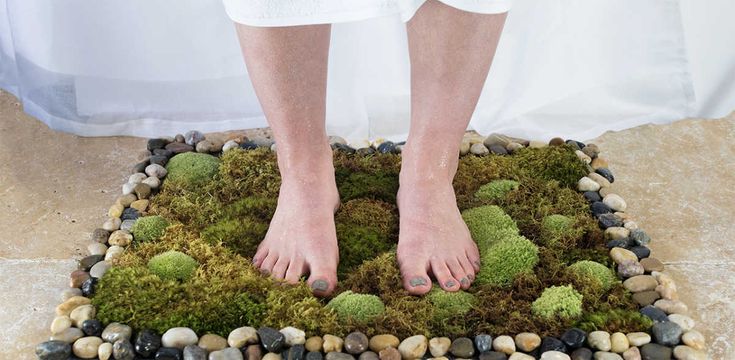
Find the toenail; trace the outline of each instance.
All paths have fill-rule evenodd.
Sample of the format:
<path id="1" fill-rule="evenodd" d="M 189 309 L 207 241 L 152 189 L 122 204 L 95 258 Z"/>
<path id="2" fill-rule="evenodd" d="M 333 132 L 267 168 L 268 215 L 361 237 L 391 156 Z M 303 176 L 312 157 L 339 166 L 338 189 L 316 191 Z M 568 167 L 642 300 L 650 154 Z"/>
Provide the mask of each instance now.
<path id="1" fill-rule="evenodd" d="M 474 275 L 471 274 L 466 277 L 470 280 L 474 280 Z"/>
<path id="2" fill-rule="evenodd" d="M 327 290 L 329 285 L 327 282 L 328 281 L 322 280 L 321 279 L 313 282 L 311 285 L 312 290 L 319 291 L 325 291 Z"/>
<path id="3" fill-rule="evenodd" d="M 446 288 L 451 288 L 455 286 L 457 284 L 452 280 L 450 280 L 446 282 L 445 285 Z"/>
<path id="4" fill-rule="evenodd" d="M 470 281 L 469 280 L 467 277 L 465 277 L 461 279 L 460 282 L 463 285 L 468 285 Z"/>
<path id="5" fill-rule="evenodd" d="M 426 283 L 427 283 L 425 279 L 420 277 L 418 277 L 410 280 L 409 283 L 412 287 L 414 287 L 426 285 Z"/>

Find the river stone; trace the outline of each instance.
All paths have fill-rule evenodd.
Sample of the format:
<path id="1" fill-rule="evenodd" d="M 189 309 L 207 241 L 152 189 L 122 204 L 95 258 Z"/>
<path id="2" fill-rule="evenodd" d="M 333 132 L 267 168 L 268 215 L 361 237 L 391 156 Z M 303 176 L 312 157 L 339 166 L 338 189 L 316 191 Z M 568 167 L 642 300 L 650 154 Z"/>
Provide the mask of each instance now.
<path id="1" fill-rule="evenodd" d="M 593 356 L 593 352 L 590 349 L 586 348 L 581 348 L 574 350 L 570 355 L 571 359 L 574 360 L 591 360 Z"/>
<path id="2" fill-rule="evenodd" d="M 623 359 L 619 354 L 612 352 L 598 351 L 594 353 L 594 359 L 597 360 L 623 360 Z"/>
<path id="3" fill-rule="evenodd" d="M 588 334 L 588 342 L 591 348 L 603 351 L 609 351 L 611 348 L 611 341 L 610 334 L 605 331 L 594 331 Z"/>
<path id="4" fill-rule="evenodd" d="M 379 360 L 379 358 L 378 354 L 372 351 L 364 351 L 358 358 L 358 360 Z M 381 146 L 383 145 L 382 143 Z"/>
<path id="5" fill-rule="evenodd" d="M 622 354 L 623 359 L 626 360 L 642 360 L 641 354 L 639 348 L 637 347 L 631 347 Z"/>
<path id="6" fill-rule="evenodd" d="M 623 224 L 622 220 L 618 215 L 612 214 L 603 214 L 598 216 L 598 222 L 601 227 L 601 228 L 605 229 L 609 227 L 622 226 Z"/>
<path id="7" fill-rule="evenodd" d="M 96 242 L 95 242 L 88 244 L 87 248 L 89 255 L 102 255 L 104 256 L 108 248 L 105 244 Z"/>
<path id="8" fill-rule="evenodd" d="M 104 325 L 100 321 L 96 319 L 88 319 L 84 320 L 79 328 L 83 331 L 85 335 L 90 336 L 97 336 L 101 337 L 102 333 L 104 329 Z"/>
<path id="9" fill-rule="evenodd" d="M 583 177 L 579 180 L 577 185 L 577 189 L 582 192 L 593 191 L 598 191 L 600 188 L 600 184 L 596 182 L 592 179 L 588 177 L 584 176 L 586 177 Z"/>
<path id="10" fill-rule="evenodd" d="M 388 347 L 392 347 L 396 348 L 400 345 L 400 340 L 396 336 L 389 334 L 383 334 L 379 335 L 376 335 L 369 339 L 369 347 L 373 352 L 378 353 L 382 350 Z"/>
<path id="11" fill-rule="evenodd" d="M 94 318 L 96 314 L 96 310 L 94 306 L 90 304 L 82 305 L 77 307 L 70 313 L 69 317 L 72 321 L 73 326 L 81 328 L 82 323 L 86 320 Z"/>
<path id="12" fill-rule="evenodd" d="M 401 355 L 399 351 L 395 348 L 390 347 L 384 349 L 379 352 L 379 356 L 380 360 L 401 360 Z"/>
<path id="13" fill-rule="evenodd" d="M 678 300 L 660 299 L 653 304 L 658 308 L 659 308 L 668 314 L 688 314 L 688 307 L 682 302 Z"/>
<path id="14" fill-rule="evenodd" d="M 603 198 L 603 203 L 613 210 L 622 212 L 626 210 L 627 205 L 624 199 L 620 196 L 616 194 L 609 194 Z"/>
<path id="15" fill-rule="evenodd" d="M 680 326 L 684 332 L 686 332 L 694 328 L 695 324 L 696 324 L 695 320 L 690 317 L 681 314 L 673 313 L 668 316 L 668 319 L 673 322 Z"/>
<path id="16" fill-rule="evenodd" d="M 158 349 L 155 355 L 155 360 L 174 360 L 189 359 L 183 355 L 181 349 L 170 347 L 162 347 Z M 200 358 L 191 358 L 193 359 L 202 360 L 206 360 L 206 353 L 203 349 L 204 355 Z"/>
<path id="17" fill-rule="evenodd" d="M 320 336 L 312 336 L 307 339 L 305 343 L 305 347 L 308 352 L 320 352 L 322 348 L 323 340 Z M 371 340 L 371 350 L 372 348 L 372 338 Z"/>
<path id="18" fill-rule="evenodd" d="M 52 334 L 48 340 L 55 340 L 70 344 L 74 342 L 78 339 L 85 336 L 85 335 L 81 329 L 73 327 L 71 327 L 56 334 Z"/>
<path id="19" fill-rule="evenodd" d="M 160 187 L 161 181 L 159 178 L 151 176 L 142 181 L 141 184 L 147 185 L 148 186 L 152 189 L 157 189 Z M 146 199 L 141 199 L 144 200 Z"/>
<path id="20" fill-rule="evenodd" d="M 620 332 L 616 332 L 611 335 L 611 352 L 617 353 L 621 354 L 627 350 L 630 346 L 628 339 L 624 333 Z"/>
<path id="21" fill-rule="evenodd" d="M 72 348 L 70 344 L 62 341 L 54 340 L 43 342 L 35 346 L 35 353 L 39 360 L 67 360 L 72 352 Z"/>
<path id="22" fill-rule="evenodd" d="M 129 341 L 125 339 L 117 340 L 113 345 L 113 355 L 114 359 L 119 360 L 135 360 L 135 353 L 132 345 Z"/>
<path id="23" fill-rule="evenodd" d="M 194 146 L 205 139 L 205 135 L 201 132 L 196 130 L 190 130 L 184 134 L 184 141 L 187 145 Z"/>
<path id="24" fill-rule="evenodd" d="M 479 360 L 507 360 L 508 356 L 504 353 L 496 351 L 486 351 L 479 354 Z"/>
<path id="25" fill-rule="evenodd" d="M 560 339 L 568 348 L 572 349 L 576 349 L 581 347 L 585 344 L 587 337 L 586 332 L 578 328 L 571 328 L 563 333 Z"/>
<path id="26" fill-rule="evenodd" d="M 558 351 L 566 354 L 567 349 L 565 344 L 559 339 L 554 337 L 547 336 L 542 339 L 542 342 L 540 348 L 540 352 L 544 353 L 548 351 Z"/>
<path id="27" fill-rule="evenodd" d="M 623 227 L 610 227 L 604 230 L 604 234 L 606 239 L 611 240 L 624 240 L 627 242 L 630 231 Z M 637 262 L 638 258 L 636 255 L 635 259 Z"/>
<path id="28" fill-rule="evenodd" d="M 101 278 L 109 269 L 111 265 L 107 262 L 103 260 L 97 263 L 93 266 L 92 267 L 89 272 L 90 276 L 97 278 Z"/>
<path id="29" fill-rule="evenodd" d="M 540 359 L 543 360 L 571 360 L 570 356 L 563 352 L 552 350 L 550 350 L 542 353 Z"/>
<path id="30" fill-rule="evenodd" d="M 364 334 L 360 332 L 352 332 L 345 337 L 344 342 L 344 348 L 347 353 L 355 355 L 359 354 L 367 350 L 369 345 L 369 341 L 368 337 Z"/>
<path id="31" fill-rule="evenodd" d="M 305 332 L 301 330 L 294 327 L 288 326 L 290 327 L 284 327 L 279 331 L 284 335 L 285 339 L 285 343 L 290 346 L 297 345 L 303 345 L 306 339 L 305 336 Z"/>
<path id="32" fill-rule="evenodd" d="M 88 272 L 83 270 L 74 270 L 70 275 L 70 280 L 69 285 L 73 288 L 77 288 L 81 287 L 82 283 L 88 279 L 90 278 L 90 276 Z"/>
<path id="33" fill-rule="evenodd" d="M 541 338 L 537 334 L 526 332 L 516 334 L 515 339 L 515 343 L 517 348 L 524 352 L 530 352 L 538 348 L 541 344 Z"/>
<path id="34" fill-rule="evenodd" d="M 624 278 L 628 278 L 633 277 L 639 275 L 643 275 L 645 271 L 642 265 L 638 261 L 626 260 L 619 264 L 617 268 L 617 272 L 620 276 Z"/>
<path id="35" fill-rule="evenodd" d="M 490 335 L 486 334 L 480 334 L 475 336 L 474 340 L 474 344 L 476 349 L 480 353 L 493 350 L 492 349 L 492 338 Z"/>
<path id="36" fill-rule="evenodd" d="M 433 357 L 439 357 L 443 356 L 448 352 L 450 347 L 452 343 L 448 337 L 435 337 L 429 340 L 429 351 Z"/>
<path id="37" fill-rule="evenodd" d="M 129 231 L 121 230 L 117 230 L 112 233 L 108 241 L 109 245 L 115 245 L 124 247 L 130 244 L 133 239 L 133 235 Z"/>
<path id="38" fill-rule="evenodd" d="M 707 353 L 704 351 L 695 349 L 685 345 L 678 345 L 673 350 L 674 358 L 682 360 L 707 360 Z"/>
<path id="39" fill-rule="evenodd" d="M 657 291 L 649 290 L 650 291 L 645 291 L 632 294 L 632 299 L 641 306 L 644 307 L 653 304 L 656 300 L 660 299 L 660 295 Z"/>
<path id="40" fill-rule="evenodd" d="M 644 259 L 650 256 L 651 251 L 648 247 L 644 246 L 634 246 L 629 248 L 629 250 L 633 252 L 639 259 Z"/>
<path id="41" fill-rule="evenodd" d="M 160 179 L 165 177 L 167 175 L 167 171 L 166 168 L 161 165 L 157 164 L 151 164 L 146 167 L 145 172 L 146 175 L 151 177 L 155 177 Z M 143 180 L 145 179 L 141 179 L 141 183 Z"/>
<path id="42" fill-rule="evenodd" d="M 120 218 L 125 208 L 122 205 L 118 204 L 114 204 L 109 208 L 108 212 L 108 216 L 114 218 Z"/>
<path id="43" fill-rule="evenodd" d="M 697 350 L 703 350 L 706 348 L 704 335 L 698 331 L 694 330 L 690 330 L 683 334 L 681 339 L 684 344 L 693 348 Z"/>
<path id="44" fill-rule="evenodd" d="M 133 191 L 139 199 L 146 199 L 150 196 L 151 192 L 152 191 L 150 186 L 146 184 L 142 183 L 139 184 L 138 184 L 134 187 Z"/>
<path id="45" fill-rule="evenodd" d="M 330 352 L 326 354 L 325 359 L 326 360 L 355 360 L 355 359 L 352 355 L 344 353 L 338 352 Z M 268 360 L 264 358 L 263 360 Z"/>
<path id="46" fill-rule="evenodd" d="M 654 306 L 650 305 L 644 307 L 640 309 L 640 313 L 650 318 L 655 322 L 665 322 L 669 321 L 666 313 L 662 310 Z"/>
<path id="47" fill-rule="evenodd" d="M 103 255 L 89 255 L 79 260 L 79 269 L 85 271 L 89 271 L 93 265 L 100 261 L 102 261 L 104 257 Z"/>
<path id="48" fill-rule="evenodd" d="M 71 288 L 66 288 L 61 291 L 60 296 L 61 301 L 64 302 L 69 299 L 75 296 L 82 296 L 81 290 L 78 288 L 73 288 L 69 287 Z"/>
<path id="49" fill-rule="evenodd" d="M 98 356 L 99 360 L 108 360 L 113 358 L 113 344 L 106 342 L 105 342 L 99 346 L 98 351 Z"/>
<path id="50" fill-rule="evenodd" d="M 659 344 L 666 346 L 674 346 L 679 344 L 681 337 L 683 332 L 681 327 L 673 322 L 667 321 L 665 322 L 659 322 L 654 324 L 651 329 L 654 341 Z"/>
<path id="51" fill-rule="evenodd" d="M 98 353 L 98 347 L 104 342 L 101 338 L 93 336 L 89 336 L 87 337 L 83 337 L 75 341 L 72 348 L 74 355 L 80 358 L 85 359 L 93 359 L 97 357 Z"/>
<path id="52" fill-rule="evenodd" d="M 260 327 L 257 331 L 261 343 L 266 350 L 273 353 L 279 353 L 282 349 L 285 343 L 285 336 L 281 333 L 273 328 L 267 327 Z"/>
<path id="53" fill-rule="evenodd" d="M 100 336 L 106 341 L 114 344 L 118 340 L 123 339 L 130 340 L 132 333 L 132 329 L 130 326 L 116 322 L 114 322 L 107 325 Z"/>
<path id="54" fill-rule="evenodd" d="M 475 155 L 482 156 L 486 155 L 490 153 L 489 149 L 484 145 L 481 143 L 476 143 L 471 145 L 470 149 L 470 153 L 474 154 Z"/>
<path id="55" fill-rule="evenodd" d="M 95 288 L 97 283 L 99 279 L 94 277 L 90 277 L 90 278 L 84 281 L 81 286 L 80 289 L 82 291 L 82 295 L 86 297 L 92 297 L 94 294 Z"/>
<path id="56" fill-rule="evenodd" d="M 113 260 L 120 257 L 124 251 L 124 248 L 119 246 L 110 246 L 107 251 L 105 255 L 104 261 L 108 262 L 109 263 Z"/>
<path id="57" fill-rule="evenodd" d="M 82 305 L 91 304 L 91 299 L 81 296 L 74 296 L 65 301 L 57 306 L 55 310 L 57 316 L 66 315 L 68 316 L 71 312 L 75 308 Z"/>
<path id="58" fill-rule="evenodd" d="M 341 352 L 343 347 L 343 340 L 339 337 L 333 335 L 327 334 L 323 336 L 323 353 L 336 352 Z"/>
<path id="59" fill-rule="evenodd" d="M 118 218 L 109 218 L 102 224 L 102 228 L 107 231 L 111 232 L 119 229 L 119 228 L 121 224 L 122 220 Z"/>
<path id="60" fill-rule="evenodd" d="M 72 326 L 72 321 L 70 317 L 66 315 L 56 316 L 51 323 L 50 328 L 52 334 L 56 334 L 66 330 Z"/>
<path id="61" fill-rule="evenodd" d="M 623 286 L 628 290 L 635 293 L 636 292 L 655 290 L 658 283 L 654 277 L 650 275 L 638 275 L 628 279 L 623 282 Z"/>
<path id="62" fill-rule="evenodd" d="M 321 352 L 314 351 L 310 351 L 306 353 L 305 360 L 323 360 L 323 356 L 322 356 Z M 399 359 L 396 360 L 400 360 L 400 357 Z M 251 360 L 249 359 L 248 359 L 246 360 Z"/>
<path id="63" fill-rule="evenodd" d="M 174 142 L 167 145 L 166 145 L 165 149 L 170 151 L 174 154 L 177 154 L 194 151 L 194 147 L 190 145 L 183 143 Z"/>
<path id="64" fill-rule="evenodd" d="M 134 224 L 135 224 L 136 220 L 123 220 L 121 224 L 119 229 L 122 230 L 128 231 L 129 232 L 131 231 Z"/>
<path id="65" fill-rule="evenodd" d="M 590 157 L 579 150 L 575 150 L 575 153 L 580 160 L 587 164 L 591 164 L 592 158 L 590 158 Z"/>
<path id="66" fill-rule="evenodd" d="M 492 343 L 493 351 L 503 353 L 509 355 L 516 351 L 516 346 L 515 342 L 511 336 L 506 335 L 502 335 L 495 338 Z"/>
<path id="67" fill-rule="evenodd" d="M 643 246 L 648 245 L 651 241 L 651 239 L 649 235 L 644 231 L 640 229 L 633 229 L 630 234 L 630 238 L 635 245 L 639 245 Z"/>
<path id="68" fill-rule="evenodd" d="M 639 347 L 643 345 L 647 344 L 651 342 L 651 335 L 645 332 L 633 332 L 626 335 L 628 339 L 629 344 L 632 346 Z"/>
<path id="69" fill-rule="evenodd" d="M 642 359 L 647 360 L 668 360 L 672 358 L 672 349 L 668 347 L 658 344 L 652 343 L 644 345 L 640 348 Z"/>
<path id="70" fill-rule="evenodd" d="M 650 257 L 643 259 L 640 261 L 643 266 L 645 271 L 648 272 L 658 271 L 659 272 L 664 270 L 664 266 L 662 262 L 655 258 Z"/>
<path id="71" fill-rule="evenodd" d="M 224 337 L 214 334 L 206 334 L 199 338 L 197 345 L 208 352 L 211 352 L 224 349 L 228 346 L 228 342 Z"/>
<path id="72" fill-rule="evenodd" d="M 515 352 L 509 356 L 508 360 L 535 360 L 535 357 L 530 355 L 519 352 Z"/>
<path id="73" fill-rule="evenodd" d="M 305 355 L 305 348 L 303 344 L 296 344 L 290 347 L 289 347 L 286 353 L 284 358 L 287 360 L 303 360 Z M 377 359 L 377 354 L 376 357 Z"/>
<path id="74" fill-rule="evenodd" d="M 638 257 L 634 253 L 629 250 L 617 247 L 612 249 L 611 249 L 609 254 L 613 261 L 617 264 L 621 264 L 627 261 L 633 261 L 638 262 Z"/>
<path id="75" fill-rule="evenodd" d="M 155 355 L 158 349 L 162 346 L 161 337 L 157 333 L 150 329 L 143 329 L 137 334 L 134 346 L 136 352 L 144 357 L 151 357 Z"/>
<path id="76" fill-rule="evenodd" d="M 423 357 L 426 352 L 428 346 L 428 342 L 427 338 L 423 335 L 417 335 L 406 338 L 400 344 L 398 349 L 401 354 L 403 360 L 410 360 L 419 359 Z"/>
<path id="77" fill-rule="evenodd" d="M 248 345 L 245 351 L 245 358 L 248 360 L 261 360 L 262 358 L 262 350 L 259 344 L 254 344 L 252 345 Z"/>
<path id="78" fill-rule="evenodd" d="M 170 156 L 162 155 L 154 155 L 149 158 L 149 160 L 150 164 L 154 164 L 162 166 L 166 166 L 168 162 Z M 173 154 L 169 151 L 163 150 L 169 153 Z"/>
<path id="79" fill-rule="evenodd" d="M 214 351 L 209 354 L 208 360 L 243 360 L 243 356 L 241 351 L 237 348 L 230 347 L 223 349 Z"/>
<path id="80" fill-rule="evenodd" d="M 466 337 L 459 337 L 453 341 L 450 347 L 450 353 L 459 358 L 471 358 L 474 354 L 474 346 L 473 341 Z"/>
<path id="81" fill-rule="evenodd" d="M 256 328 L 245 326 L 247 327 L 242 327 L 232 330 L 228 336 L 227 343 L 232 347 L 240 348 L 246 346 L 246 345 L 257 344 L 259 340 Z"/>
<path id="82" fill-rule="evenodd" d="M 237 141 L 233 140 L 228 140 L 228 141 L 224 143 L 222 150 L 224 152 L 226 152 L 232 149 L 237 148 L 239 147 L 239 143 Z"/>
<path id="83" fill-rule="evenodd" d="M 198 344 L 199 339 L 195 332 L 191 329 L 186 327 L 175 327 L 166 331 L 162 336 L 162 347 L 174 347 L 179 349 L 183 349 L 186 345 L 194 345 Z"/>

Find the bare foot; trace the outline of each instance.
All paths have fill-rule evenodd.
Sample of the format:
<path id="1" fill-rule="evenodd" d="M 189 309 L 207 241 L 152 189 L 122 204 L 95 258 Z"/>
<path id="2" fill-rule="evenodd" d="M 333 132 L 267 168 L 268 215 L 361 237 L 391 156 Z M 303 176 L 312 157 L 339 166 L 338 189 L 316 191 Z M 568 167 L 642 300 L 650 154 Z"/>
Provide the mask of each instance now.
<path id="1" fill-rule="evenodd" d="M 283 279 L 290 283 L 297 283 L 304 274 L 310 274 L 307 282 L 315 294 L 322 296 L 329 295 L 334 289 L 337 281 L 336 272 L 339 255 L 334 220 L 334 213 L 340 204 L 334 176 L 334 170 L 331 160 L 331 149 L 327 149 L 328 153 L 319 160 L 313 158 L 305 161 L 290 162 L 294 166 L 281 166 L 282 183 L 280 189 L 277 207 L 264 240 L 260 244 L 253 260 L 256 267 L 277 279 Z"/>
<path id="2" fill-rule="evenodd" d="M 451 182 L 456 168 L 449 167 L 448 173 L 439 175 L 428 169 L 429 163 L 421 166 L 404 166 L 401 171 L 400 186 L 397 198 L 400 215 L 400 230 L 397 257 L 402 275 L 404 288 L 412 294 L 421 295 L 432 289 L 432 283 L 428 274 L 432 274 L 442 288 L 447 291 L 456 291 L 469 288 L 479 268 L 479 252 L 459 211 Z M 405 154 L 404 160 L 411 155 Z"/>

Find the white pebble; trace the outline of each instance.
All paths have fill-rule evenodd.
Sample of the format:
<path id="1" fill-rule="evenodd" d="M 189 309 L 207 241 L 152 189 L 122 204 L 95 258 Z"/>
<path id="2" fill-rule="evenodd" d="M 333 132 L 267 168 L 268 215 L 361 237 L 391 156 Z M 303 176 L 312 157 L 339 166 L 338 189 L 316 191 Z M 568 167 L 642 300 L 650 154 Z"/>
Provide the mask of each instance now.
<path id="1" fill-rule="evenodd" d="M 624 199 L 620 196 L 616 194 L 609 194 L 603 198 L 603 203 L 615 211 L 622 211 L 620 212 L 626 211 L 627 205 Z"/>
<path id="2" fill-rule="evenodd" d="M 108 248 L 104 259 L 105 261 L 110 262 L 115 259 L 120 257 L 124 251 L 124 248 L 120 246 L 115 245 Z"/>
<path id="3" fill-rule="evenodd" d="M 153 189 L 157 189 L 160 185 L 161 184 L 161 180 L 157 177 L 153 176 L 151 176 L 142 181 L 143 184 L 147 185 L 151 188 Z"/>
<path id="4" fill-rule="evenodd" d="M 704 350 L 706 347 L 705 342 L 705 338 L 703 334 L 696 330 L 691 330 L 686 332 L 682 336 L 682 342 L 686 345 L 697 350 Z"/>
<path id="5" fill-rule="evenodd" d="M 128 183 L 131 184 L 137 184 L 142 182 L 147 176 L 145 173 L 136 173 L 129 176 Z"/>
<path id="6" fill-rule="evenodd" d="M 60 333 L 64 331 L 72 326 L 72 321 L 70 317 L 65 315 L 55 317 L 51 324 L 50 329 L 52 334 L 56 334 Z"/>
<path id="7" fill-rule="evenodd" d="M 707 353 L 702 350 L 698 350 L 688 346 L 684 345 L 679 345 L 674 348 L 673 353 L 675 358 L 681 360 L 707 360 Z"/>
<path id="8" fill-rule="evenodd" d="M 594 331 L 588 334 L 588 342 L 591 348 L 603 351 L 609 351 L 611 348 L 611 338 L 609 333 L 605 331 Z"/>
<path id="9" fill-rule="evenodd" d="M 86 336 L 88 337 L 83 337 L 75 341 L 72 348 L 74 355 L 80 358 L 85 359 L 93 359 L 97 357 L 98 353 L 98 347 L 104 342 L 101 338 L 94 336 Z"/>
<path id="10" fill-rule="evenodd" d="M 186 327 L 175 327 L 168 330 L 163 334 L 162 339 L 162 345 L 165 347 L 175 347 L 181 349 L 188 345 L 196 345 L 199 339 L 195 332 L 191 329 Z"/>
<path id="11" fill-rule="evenodd" d="M 667 314 L 688 314 L 688 309 L 687 305 L 682 302 L 678 300 L 658 299 L 654 304 L 654 306 L 659 308 Z"/>
<path id="12" fill-rule="evenodd" d="M 137 184 L 133 183 L 126 183 L 122 185 L 122 194 L 125 195 L 132 194 L 134 190 L 134 189 Z"/>
<path id="13" fill-rule="evenodd" d="M 90 276 L 97 278 L 101 278 L 109 269 L 110 268 L 110 264 L 106 261 L 100 261 L 93 265 L 89 272 Z"/>
<path id="14" fill-rule="evenodd" d="M 581 178 L 578 182 L 578 190 L 583 192 L 590 191 L 598 191 L 600 188 L 600 184 L 599 184 L 593 180 L 586 176 Z"/>
<path id="15" fill-rule="evenodd" d="M 98 349 L 98 356 L 99 360 L 108 360 L 112 358 L 113 344 L 111 343 L 106 342 L 102 344 L 101 344 Z"/>
<path id="16" fill-rule="evenodd" d="M 230 140 L 226 142 L 225 143 L 223 146 L 222 151 L 225 152 L 231 149 L 238 148 L 239 146 L 239 144 L 234 140 Z"/>
<path id="17" fill-rule="evenodd" d="M 94 242 L 95 243 L 90 243 L 87 248 L 90 255 L 104 255 L 106 252 L 108 248 L 105 244 Z"/>
<path id="18" fill-rule="evenodd" d="M 294 327 L 289 326 L 289 327 L 282 328 L 279 332 L 283 334 L 285 338 L 285 343 L 290 346 L 297 345 L 305 344 L 305 332 L 301 330 Z"/>
<path id="19" fill-rule="evenodd" d="M 510 336 L 506 335 L 501 335 L 492 340 L 492 345 L 494 350 L 500 352 L 507 354 L 505 355 L 510 355 L 516 351 L 516 347 L 514 339 Z"/>
<path id="20" fill-rule="evenodd" d="M 688 331 L 694 328 L 696 322 L 692 318 L 685 315 L 675 313 L 668 315 L 668 319 L 681 327 L 684 332 Z"/>
<path id="21" fill-rule="evenodd" d="M 149 164 L 145 169 L 145 173 L 149 176 L 160 178 L 164 178 L 167 174 L 167 169 L 162 166 L 158 164 Z"/>
<path id="22" fill-rule="evenodd" d="M 562 352 L 556 351 L 546 351 L 541 355 L 540 359 L 543 360 L 571 360 L 570 356 Z"/>
<path id="23" fill-rule="evenodd" d="M 85 320 L 94 319 L 96 314 L 96 310 L 94 306 L 90 304 L 82 305 L 77 307 L 71 312 L 69 316 L 72 321 L 72 324 L 76 327 L 81 328 L 82 324 Z"/>
<path id="24" fill-rule="evenodd" d="M 651 342 L 651 335 L 645 332 L 633 332 L 626 335 L 631 346 L 635 346 L 638 347 L 642 346 Z"/>
<path id="25" fill-rule="evenodd" d="M 508 357 L 508 360 L 535 360 L 535 358 L 533 356 L 529 355 L 519 352 L 515 352 Z"/>

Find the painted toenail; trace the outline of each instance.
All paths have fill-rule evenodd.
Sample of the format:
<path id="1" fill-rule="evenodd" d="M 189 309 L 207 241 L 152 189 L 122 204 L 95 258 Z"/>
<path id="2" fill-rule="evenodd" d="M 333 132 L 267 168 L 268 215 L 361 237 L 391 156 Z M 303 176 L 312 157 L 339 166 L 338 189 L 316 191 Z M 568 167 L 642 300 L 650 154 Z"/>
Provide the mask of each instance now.
<path id="1" fill-rule="evenodd" d="M 325 291 L 328 289 L 329 285 L 327 282 L 328 281 L 322 280 L 321 279 L 313 282 L 311 285 L 312 290 L 319 291 Z"/>
<path id="2" fill-rule="evenodd" d="M 426 283 L 427 283 L 425 279 L 420 277 L 418 277 L 410 280 L 409 283 L 412 287 L 414 287 L 426 285 Z"/>
<path id="3" fill-rule="evenodd" d="M 446 282 L 445 285 L 446 288 L 450 288 L 454 287 L 456 283 L 452 280 L 450 280 Z"/>
<path id="4" fill-rule="evenodd" d="M 460 282 L 463 285 L 468 285 L 470 281 L 469 280 L 467 277 L 465 277 L 461 279 Z"/>

